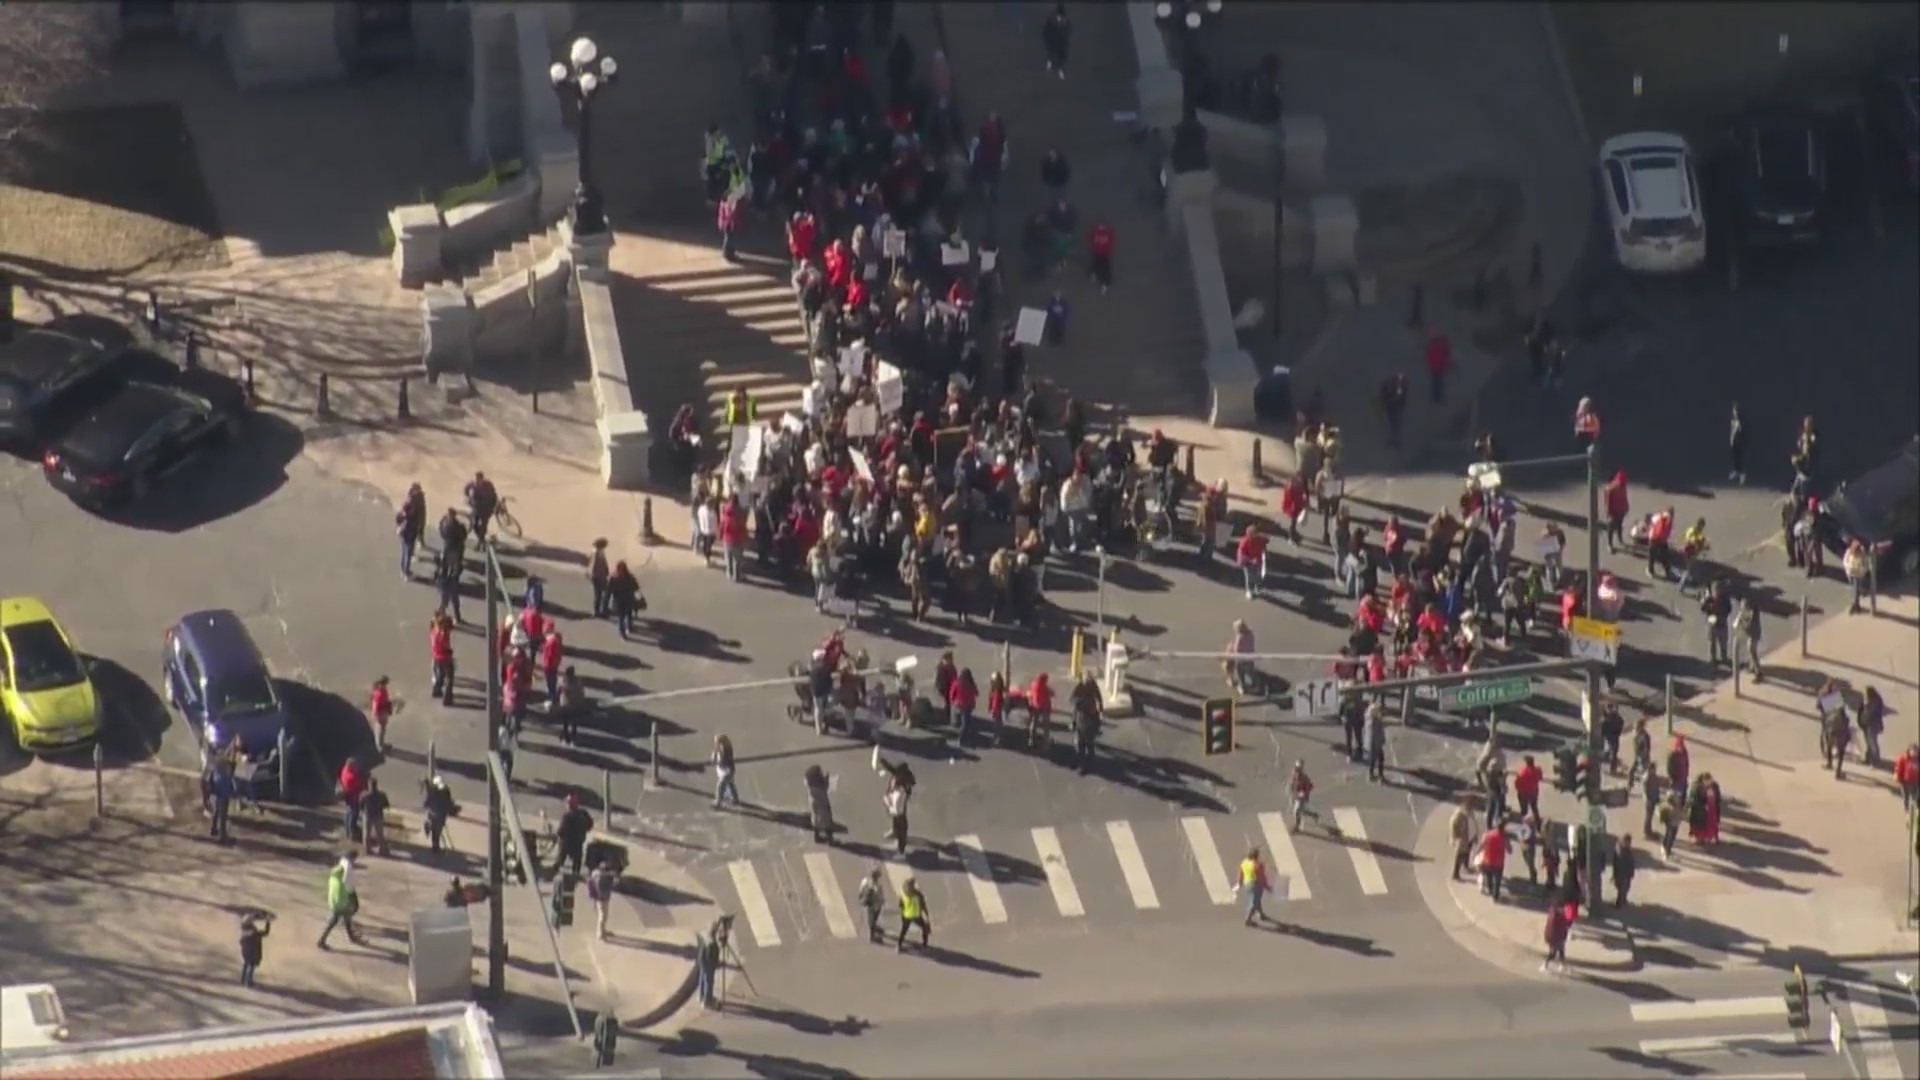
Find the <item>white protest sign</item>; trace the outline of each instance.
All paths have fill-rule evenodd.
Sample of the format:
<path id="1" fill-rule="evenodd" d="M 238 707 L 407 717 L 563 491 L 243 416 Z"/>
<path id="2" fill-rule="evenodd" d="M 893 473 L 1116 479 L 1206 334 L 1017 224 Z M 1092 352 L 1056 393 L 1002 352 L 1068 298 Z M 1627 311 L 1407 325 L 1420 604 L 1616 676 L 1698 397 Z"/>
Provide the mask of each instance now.
<path id="1" fill-rule="evenodd" d="M 1037 346 L 1043 342 L 1047 320 L 1047 313 L 1042 309 L 1023 307 L 1020 311 L 1016 324 L 1014 339 L 1017 344 Z"/>
<path id="2" fill-rule="evenodd" d="M 729 467 L 750 484 L 758 479 L 766 441 L 766 425 L 756 424 L 749 427 L 735 427 L 729 462 Z"/>
<path id="3" fill-rule="evenodd" d="M 882 232 L 882 250 L 885 257 L 898 259 L 906 255 L 906 236 L 903 230 L 894 227 L 890 227 Z"/>
<path id="4" fill-rule="evenodd" d="M 1554 537 L 1541 537 L 1535 543 L 1535 554 L 1537 559 L 1544 560 L 1550 557 L 1556 557 L 1560 552 L 1560 544 Z"/>
<path id="5" fill-rule="evenodd" d="M 843 377 L 856 378 L 864 373 L 867 346 L 860 341 L 840 348 L 839 371 Z"/>
<path id="6" fill-rule="evenodd" d="M 870 463 L 866 455 L 858 449 L 851 449 L 850 456 L 857 476 L 870 484 L 873 480 L 873 476 Z"/>
<path id="7" fill-rule="evenodd" d="M 979 262 L 979 270 L 984 273 L 992 272 L 997 265 L 998 251 L 991 249 L 984 249 L 980 251 Z"/>
<path id="8" fill-rule="evenodd" d="M 847 437 L 856 439 L 877 437 L 879 429 L 879 409 L 875 404 L 861 403 L 848 408 L 845 419 L 845 433 Z"/>
<path id="9" fill-rule="evenodd" d="M 880 409 L 886 412 L 891 413 L 899 409 L 904 401 L 904 384 L 900 370 L 889 362 L 882 360 L 877 362 L 875 374 L 875 386 Z"/>
<path id="10" fill-rule="evenodd" d="M 781 428 L 785 431 L 797 434 L 805 430 L 804 422 L 792 412 L 786 412 L 781 419 Z"/>
<path id="11" fill-rule="evenodd" d="M 970 259 L 970 247 L 964 242 L 942 246 L 942 266 L 949 266 L 965 265 Z"/>

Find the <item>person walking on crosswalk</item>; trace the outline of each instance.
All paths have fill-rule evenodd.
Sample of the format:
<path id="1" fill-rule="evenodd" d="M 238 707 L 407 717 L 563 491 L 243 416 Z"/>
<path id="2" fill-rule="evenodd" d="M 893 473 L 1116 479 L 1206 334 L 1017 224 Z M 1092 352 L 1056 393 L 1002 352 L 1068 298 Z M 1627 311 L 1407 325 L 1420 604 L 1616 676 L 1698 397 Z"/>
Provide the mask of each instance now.
<path id="1" fill-rule="evenodd" d="M 909 928 L 916 927 L 920 930 L 920 948 L 924 950 L 928 947 L 930 935 L 929 910 L 925 897 L 921 892 L 914 877 L 909 877 L 902 883 L 899 901 L 900 906 L 901 924 L 896 941 L 896 952 L 903 952 L 906 944 L 906 936 Z"/>
<path id="2" fill-rule="evenodd" d="M 1368 707 L 1367 714 L 1366 740 L 1368 759 L 1368 776 L 1370 781 L 1385 783 L 1386 733 L 1384 708 L 1376 701 Z"/>
<path id="3" fill-rule="evenodd" d="M 1318 812 L 1310 808 L 1308 804 L 1313 788 L 1312 782 L 1306 771 L 1303 760 L 1296 760 L 1289 781 L 1289 790 L 1292 801 L 1292 814 L 1290 831 L 1297 832 L 1304 818 L 1311 817 L 1317 822 L 1321 819 Z"/>
<path id="4" fill-rule="evenodd" d="M 884 931 L 880 925 L 885 902 L 885 897 L 881 867 L 875 866 L 862 881 L 857 892 L 857 899 L 866 914 L 867 932 L 871 943 L 884 944 Z"/>
<path id="5" fill-rule="evenodd" d="M 1246 911 L 1243 925 L 1251 927 L 1257 922 L 1270 923 L 1275 922 L 1264 912 L 1263 901 L 1271 887 L 1265 866 L 1257 846 L 1250 849 L 1239 865 L 1239 876 L 1236 888 L 1245 901 Z"/>

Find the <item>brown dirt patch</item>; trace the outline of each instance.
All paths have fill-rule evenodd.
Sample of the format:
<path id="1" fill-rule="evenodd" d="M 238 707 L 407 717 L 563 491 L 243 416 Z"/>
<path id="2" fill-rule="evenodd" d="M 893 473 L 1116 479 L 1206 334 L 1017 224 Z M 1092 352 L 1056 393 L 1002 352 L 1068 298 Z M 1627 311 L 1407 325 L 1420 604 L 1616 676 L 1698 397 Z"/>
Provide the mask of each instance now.
<path id="1" fill-rule="evenodd" d="M 12 143 L 0 173 L 0 220 L 8 223 L 0 235 L 0 262 L 12 262 L 28 273 L 108 275 L 159 274 L 221 268 L 227 264 L 220 226 L 200 171 L 192 139 L 177 106 L 155 103 L 48 112 Z"/>

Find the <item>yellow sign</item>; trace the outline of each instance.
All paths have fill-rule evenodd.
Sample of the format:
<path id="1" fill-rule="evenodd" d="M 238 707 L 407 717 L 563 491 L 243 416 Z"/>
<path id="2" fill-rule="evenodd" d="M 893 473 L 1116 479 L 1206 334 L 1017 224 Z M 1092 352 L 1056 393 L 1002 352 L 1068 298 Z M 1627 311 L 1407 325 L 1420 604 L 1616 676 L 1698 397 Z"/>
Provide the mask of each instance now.
<path id="1" fill-rule="evenodd" d="M 1571 622 L 1571 635 L 1577 638 L 1589 639 L 1617 646 L 1620 631 L 1618 625 L 1591 618 L 1575 616 Z"/>

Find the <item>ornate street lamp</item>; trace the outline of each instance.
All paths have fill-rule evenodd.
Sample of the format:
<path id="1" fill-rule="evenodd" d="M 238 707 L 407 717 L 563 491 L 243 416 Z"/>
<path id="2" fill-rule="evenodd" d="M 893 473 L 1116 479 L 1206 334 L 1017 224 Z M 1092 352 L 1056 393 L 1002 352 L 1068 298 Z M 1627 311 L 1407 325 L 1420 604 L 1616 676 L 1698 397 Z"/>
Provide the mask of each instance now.
<path id="1" fill-rule="evenodd" d="M 1220 17 L 1224 7 L 1224 0 L 1157 0 L 1154 15 L 1177 45 L 1182 79 L 1182 119 L 1175 127 L 1170 155 L 1172 170 L 1177 173 L 1206 171 L 1210 166 L 1206 147 L 1207 135 L 1197 115 L 1204 76 L 1201 52 L 1195 36 L 1205 24 Z"/>
<path id="2" fill-rule="evenodd" d="M 580 37 L 571 44 L 567 62 L 554 62 L 548 72 L 556 91 L 563 99 L 571 98 L 577 106 L 577 137 L 579 181 L 571 214 L 572 223 L 576 234 L 593 234 L 605 231 L 607 225 L 600 196 L 592 180 L 590 148 L 591 144 L 590 107 L 598 92 L 615 82 L 618 66 L 613 57 L 604 55 L 590 38 Z"/>

